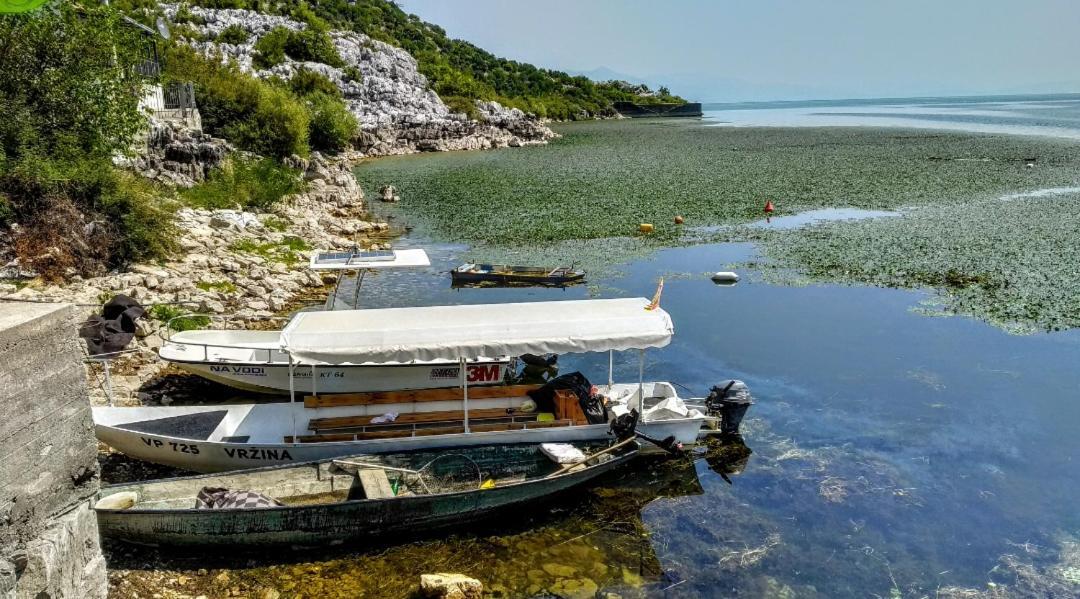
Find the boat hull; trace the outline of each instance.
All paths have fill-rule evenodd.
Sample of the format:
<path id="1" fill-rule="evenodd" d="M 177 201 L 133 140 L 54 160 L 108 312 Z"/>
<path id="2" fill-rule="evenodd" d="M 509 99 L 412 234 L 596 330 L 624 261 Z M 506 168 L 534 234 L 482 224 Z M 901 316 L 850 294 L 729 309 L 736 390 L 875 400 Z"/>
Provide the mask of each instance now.
<path id="1" fill-rule="evenodd" d="M 297 393 L 349 393 L 453 387 L 460 385 L 460 366 L 456 363 L 436 363 L 388 365 L 353 365 L 319 366 L 313 372 L 311 366 L 297 366 L 294 371 L 294 384 Z M 288 364 L 240 364 L 220 362 L 189 362 L 170 360 L 178 367 L 188 372 L 221 384 L 246 391 L 265 394 L 286 395 L 290 392 Z M 508 360 L 472 362 L 465 367 L 471 386 L 501 384 L 508 371 Z"/>
<path id="2" fill-rule="evenodd" d="M 385 499 L 365 499 L 318 505 L 290 506 L 258 509 L 208 510 L 185 509 L 153 510 L 149 509 L 97 510 L 98 528 L 103 537 L 144 545 L 201 546 L 264 546 L 281 545 L 304 546 L 330 545 L 406 532 L 417 533 L 482 519 L 495 513 L 567 491 L 623 465 L 636 455 L 637 451 L 629 451 L 610 460 L 575 472 L 487 489 L 435 495 L 418 495 Z M 104 489 L 103 494 L 125 490 L 126 484 Z"/>
<path id="3" fill-rule="evenodd" d="M 300 443 L 270 442 L 228 442 L 207 440 L 211 435 L 201 438 L 151 432 L 123 428 L 124 424 L 109 424 L 115 411 L 136 410 L 141 408 L 109 408 L 93 407 L 97 438 L 116 450 L 134 458 L 197 472 L 215 472 L 307 462 L 363 453 L 375 454 L 438 448 L 468 447 L 495 444 L 592 441 L 610 438 L 608 424 L 582 425 L 527 429 L 328 442 Z M 674 437 L 683 444 L 695 443 L 707 416 L 639 423 L 638 430 L 654 438 Z M 228 412 L 212 416 L 225 422 L 244 420 L 252 405 L 234 406 L 208 406 L 188 408 L 153 408 L 144 410 L 168 419 L 170 414 L 184 414 Z M 306 420 L 297 417 L 297 433 L 306 433 Z M 281 431 L 280 439 L 289 433 L 288 429 Z M 291 404 L 278 404 L 287 408 Z"/>

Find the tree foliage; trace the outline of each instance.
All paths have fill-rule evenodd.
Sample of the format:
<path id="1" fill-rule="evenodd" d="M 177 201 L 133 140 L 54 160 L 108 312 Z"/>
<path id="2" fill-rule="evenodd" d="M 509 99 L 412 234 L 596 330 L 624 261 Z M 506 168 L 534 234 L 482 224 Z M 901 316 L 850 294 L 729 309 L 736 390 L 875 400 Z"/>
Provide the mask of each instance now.
<path id="1" fill-rule="evenodd" d="M 81 7 L 66 3 L 57 3 L 25 15 L 7 15 L 0 19 L 0 104 L 5 112 L 0 120 L 0 202 L 6 222 L 22 225 L 13 231 L 16 251 L 22 261 L 47 276 L 63 276 L 75 272 L 93 273 L 124 262 L 163 255 L 172 247 L 168 213 L 174 206 L 153 185 L 112 167 L 112 154 L 126 151 L 145 120 L 137 106 L 147 81 L 135 74 L 134 67 L 145 58 L 145 42 L 135 29 L 125 24 L 114 9 L 92 5 Z"/>
<path id="2" fill-rule="evenodd" d="M 384 0 L 321 0 L 309 4 L 300 0 L 285 0 L 272 4 L 249 0 L 232 0 L 244 8 L 277 12 L 309 24 L 305 32 L 281 33 L 266 42 L 266 49 L 260 49 L 260 63 L 270 66 L 280 63 L 286 55 L 298 60 L 314 60 L 341 67 L 319 49 L 329 40 L 325 33 L 325 27 L 361 32 L 373 38 L 405 49 L 417 59 L 419 69 L 429 80 L 433 88 L 445 101 L 448 97 L 465 113 L 463 101 L 493 100 L 546 117 L 563 120 L 586 118 L 613 114 L 613 102 L 628 101 L 640 103 L 685 102 L 664 88 L 654 92 L 644 85 L 617 81 L 595 82 L 586 78 L 497 57 L 470 43 L 449 38 L 443 29 L 404 12 L 397 4 Z M 194 0 L 198 4 L 210 6 L 223 0 Z"/>

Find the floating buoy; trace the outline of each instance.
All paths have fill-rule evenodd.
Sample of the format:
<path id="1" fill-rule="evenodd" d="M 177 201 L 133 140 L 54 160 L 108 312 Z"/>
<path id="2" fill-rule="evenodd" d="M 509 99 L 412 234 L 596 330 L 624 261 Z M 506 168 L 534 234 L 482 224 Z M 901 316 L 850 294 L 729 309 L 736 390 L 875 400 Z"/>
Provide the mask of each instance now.
<path id="1" fill-rule="evenodd" d="M 737 273 L 728 271 L 715 272 L 711 277 L 711 281 L 718 283 L 733 283 L 738 282 L 739 278 Z"/>
<path id="2" fill-rule="evenodd" d="M 771 200 L 767 200 L 765 205 L 764 207 L 764 211 L 766 214 L 770 214 L 774 212 L 774 206 Z"/>
<path id="3" fill-rule="evenodd" d="M 639 226 L 639 232 L 644 233 L 650 233 L 654 231 L 654 225 L 650 223 L 641 223 Z"/>
<path id="4" fill-rule="evenodd" d="M 684 222 L 684 218 L 680 215 L 676 215 L 674 218 L 674 223 L 678 225 L 683 224 Z"/>

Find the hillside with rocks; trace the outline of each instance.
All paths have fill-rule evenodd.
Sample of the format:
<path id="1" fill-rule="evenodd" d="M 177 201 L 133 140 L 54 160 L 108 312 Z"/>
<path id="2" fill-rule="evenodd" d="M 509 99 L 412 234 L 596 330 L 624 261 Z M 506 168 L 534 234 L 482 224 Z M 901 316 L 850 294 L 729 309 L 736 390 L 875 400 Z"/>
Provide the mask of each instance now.
<path id="1" fill-rule="evenodd" d="M 284 62 L 267 69 L 258 68 L 254 59 L 258 41 L 278 27 L 300 32 L 310 26 L 284 16 L 272 15 L 241 9 L 216 9 L 184 5 L 183 17 L 188 25 L 180 35 L 182 40 L 206 56 L 234 62 L 244 71 L 262 78 L 276 77 L 288 81 L 301 69 L 317 72 L 338 86 L 349 109 L 359 120 L 361 131 L 354 143 L 356 149 L 368 155 L 399 154 L 420 151 L 473 150 L 542 143 L 556 135 L 537 118 L 515 108 L 506 108 L 495 102 L 478 102 L 475 121 L 464 114 L 453 113 L 430 87 L 426 77 L 419 72 L 417 62 L 407 51 L 356 32 L 331 30 L 330 37 L 344 64 L 339 67 L 319 62 L 294 60 L 286 55 Z M 215 41 L 227 30 L 241 30 L 250 35 L 242 44 Z M 167 18 L 176 21 L 181 10 L 180 4 L 166 4 L 161 6 Z M 359 82 L 346 75 L 349 68 L 357 69 L 361 75 Z"/>

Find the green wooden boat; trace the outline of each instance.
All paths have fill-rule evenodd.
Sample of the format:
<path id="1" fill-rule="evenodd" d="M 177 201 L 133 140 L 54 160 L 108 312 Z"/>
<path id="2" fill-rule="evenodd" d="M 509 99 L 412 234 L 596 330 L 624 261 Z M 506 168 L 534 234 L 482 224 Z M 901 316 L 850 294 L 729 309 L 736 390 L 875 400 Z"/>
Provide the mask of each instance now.
<path id="1" fill-rule="evenodd" d="M 468 263 L 451 270 L 452 284 L 457 286 L 481 283 L 492 283 L 504 285 L 531 285 L 564 286 L 583 282 L 586 275 L 585 271 L 572 267 L 540 267 Z"/>
<path id="2" fill-rule="evenodd" d="M 144 545 L 316 546 L 329 545 L 405 532 L 422 532 L 486 517 L 499 510 L 548 497 L 583 484 L 630 461 L 639 451 L 636 440 L 610 446 L 606 443 L 574 443 L 589 458 L 567 471 L 540 451 L 540 444 L 513 444 L 358 456 L 293 465 L 107 486 L 101 490 L 95 507 L 101 536 Z M 196 509 L 196 498 L 205 487 L 255 492 L 280 502 L 282 506 L 223 509 Z"/>

